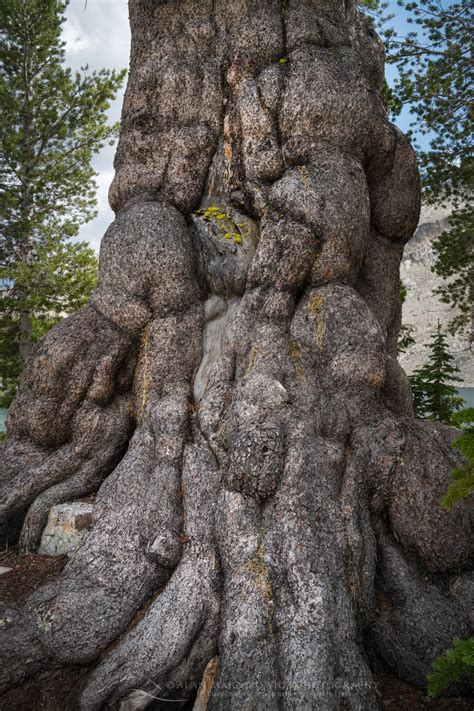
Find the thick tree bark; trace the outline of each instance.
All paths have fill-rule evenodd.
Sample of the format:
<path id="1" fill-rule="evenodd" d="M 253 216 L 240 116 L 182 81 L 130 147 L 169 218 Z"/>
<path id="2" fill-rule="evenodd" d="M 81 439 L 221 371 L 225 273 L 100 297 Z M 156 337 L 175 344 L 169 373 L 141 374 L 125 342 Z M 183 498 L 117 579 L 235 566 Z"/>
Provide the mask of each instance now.
<path id="1" fill-rule="evenodd" d="M 132 57 L 110 200 L 118 216 L 102 240 L 99 284 L 89 306 L 59 324 L 35 349 L 11 409 L 0 498 L 4 533 L 28 548 L 36 547 L 51 504 L 97 491 L 93 529 L 58 579 L 35 592 L 23 607 L 3 611 L 0 677 L 4 687 L 49 667 L 98 662 L 83 693 L 79 708 L 89 711 L 128 697 L 133 708 L 144 708 L 153 698 L 191 697 L 210 661 L 219 656 L 208 709 L 378 709 L 371 669 L 380 661 L 413 684 L 422 685 L 433 658 L 469 631 L 469 511 L 466 503 L 449 515 L 438 507 L 456 460 L 448 428 L 412 418 L 410 389 L 395 356 L 400 320 L 399 261 L 418 220 L 419 190 L 415 159 L 408 141 L 388 122 L 382 99 L 383 53 L 377 36 L 351 3 L 289 0 L 170 0 L 166 2 L 131 0 Z M 133 615 L 151 600 L 145 615 L 135 624 Z"/>

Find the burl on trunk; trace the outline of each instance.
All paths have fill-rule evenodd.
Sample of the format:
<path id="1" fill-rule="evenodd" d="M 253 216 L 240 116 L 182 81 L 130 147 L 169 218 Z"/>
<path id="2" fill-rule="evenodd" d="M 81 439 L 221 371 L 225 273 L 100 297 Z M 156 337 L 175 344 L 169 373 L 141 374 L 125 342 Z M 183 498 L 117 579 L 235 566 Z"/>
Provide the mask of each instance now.
<path id="1" fill-rule="evenodd" d="M 127 697 L 132 708 L 143 708 L 155 697 L 177 699 L 192 697 L 210 660 L 216 670 L 207 706 L 210 711 L 297 709 L 370 711 L 379 708 L 371 671 L 379 662 L 413 684 L 423 685 L 433 658 L 469 631 L 469 511 L 466 503 L 449 515 L 438 507 L 457 457 L 450 448 L 451 429 L 413 419 L 409 385 L 395 354 L 400 323 L 399 264 L 404 245 L 417 226 L 420 186 L 413 152 L 405 137 L 389 123 L 382 97 L 383 51 L 377 36 L 351 0 L 130 0 L 132 54 L 110 200 L 117 216 L 102 241 L 99 283 L 88 306 L 59 324 L 35 347 L 10 412 L 0 492 L 3 535 L 34 551 L 52 505 L 97 491 L 93 529 L 57 579 L 36 591 L 23 607 L 2 611 L 0 678 L 5 687 L 46 669 L 72 664 L 91 664 L 91 672 L 78 706 L 84 711 L 115 705 Z M 134 624 L 133 617 L 147 604 L 147 612 Z"/>

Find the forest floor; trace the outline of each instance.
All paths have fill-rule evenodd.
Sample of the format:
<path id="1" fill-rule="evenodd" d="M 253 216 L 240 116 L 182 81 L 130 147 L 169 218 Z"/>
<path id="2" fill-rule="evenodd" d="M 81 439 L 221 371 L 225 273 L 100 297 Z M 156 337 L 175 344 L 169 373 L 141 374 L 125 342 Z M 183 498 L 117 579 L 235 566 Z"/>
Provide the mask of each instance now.
<path id="1" fill-rule="evenodd" d="M 42 674 L 7 692 L 0 697 L 0 711 L 77 711 L 77 698 L 91 668 L 77 666 L 65 668 Z M 14 551 L 0 553 L 0 566 L 12 568 L 10 572 L 0 575 L 0 600 L 13 603 L 22 603 L 37 587 L 58 575 L 62 570 L 67 560 L 67 556 L 55 557 L 32 555 L 20 555 Z M 424 692 L 409 685 L 388 673 L 380 672 L 374 675 L 378 689 L 382 708 L 388 711 L 473 711 L 473 698 L 449 698 L 432 700 L 425 696 Z M 177 709 L 176 701 L 167 704 L 157 703 L 149 707 L 150 711 L 158 710 L 163 711 L 167 708 Z M 192 702 L 185 707 L 192 710 Z"/>

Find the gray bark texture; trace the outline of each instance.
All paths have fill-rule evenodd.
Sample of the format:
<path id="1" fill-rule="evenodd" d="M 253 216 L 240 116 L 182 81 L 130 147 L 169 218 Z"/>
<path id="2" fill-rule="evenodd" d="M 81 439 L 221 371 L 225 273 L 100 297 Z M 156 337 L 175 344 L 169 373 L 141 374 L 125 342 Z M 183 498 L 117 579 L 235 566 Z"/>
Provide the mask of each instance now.
<path id="1" fill-rule="evenodd" d="M 90 664 L 91 672 L 77 707 L 84 711 L 106 708 L 145 708 L 154 698 L 187 699 L 195 692 L 211 659 L 215 677 L 206 676 L 197 702 L 211 711 L 297 709 L 370 711 L 380 708 L 371 671 L 380 664 L 414 685 L 423 686 L 433 658 L 449 647 L 453 638 L 469 636 L 469 605 L 474 585 L 469 569 L 470 513 L 467 502 L 447 514 L 438 506 L 458 457 L 449 446 L 455 433 L 446 426 L 414 420 L 408 381 L 397 362 L 396 347 L 400 324 L 399 265 L 405 242 L 412 236 L 419 216 L 419 182 L 414 153 L 408 141 L 388 120 L 381 94 L 384 76 L 382 43 L 351 0 L 129 0 L 133 47 L 110 201 L 117 214 L 101 245 L 99 283 L 88 306 L 59 324 L 34 348 L 10 412 L 0 485 L 2 536 L 34 551 L 51 505 L 97 492 L 93 528 L 58 578 L 35 591 L 23 606 L 1 610 L 0 681 L 4 689 L 34 674 L 64 665 Z"/>

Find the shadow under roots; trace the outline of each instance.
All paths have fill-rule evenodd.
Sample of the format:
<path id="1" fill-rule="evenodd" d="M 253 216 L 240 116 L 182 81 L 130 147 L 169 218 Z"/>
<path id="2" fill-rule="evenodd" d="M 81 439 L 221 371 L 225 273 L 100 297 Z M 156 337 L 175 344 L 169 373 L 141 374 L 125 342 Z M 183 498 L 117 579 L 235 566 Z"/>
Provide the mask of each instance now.
<path id="1" fill-rule="evenodd" d="M 0 697 L 0 711 L 77 711 L 79 704 L 79 699 L 90 671 L 90 666 L 71 666 L 41 674 L 37 677 L 30 679 L 23 684 L 9 690 Z M 181 703 L 176 700 L 166 700 L 156 699 L 146 707 L 148 711 L 192 711 L 195 702 L 197 691 L 187 700 Z"/>
<path id="2" fill-rule="evenodd" d="M 85 666 L 72 666 L 39 675 L 19 686 L 11 689 L 0 697 L 0 711 L 77 711 L 79 697 L 86 683 L 90 668 Z M 451 698 L 429 699 L 422 691 L 407 684 L 389 673 L 380 671 L 374 675 L 382 708 L 392 711 L 404 711 L 408 708 L 412 711 L 472 711 L 472 698 Z M 157 699 L 147 706 L 147 711 L 192 711 L 198 690 L 187 701 L 180 703 L 175 700 L 166 701 Z"/>

